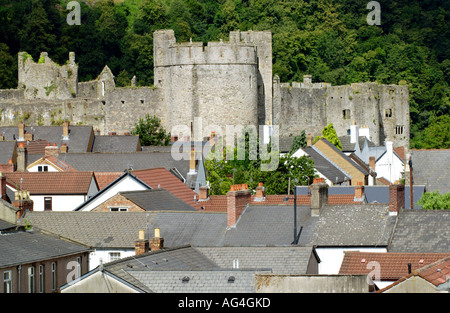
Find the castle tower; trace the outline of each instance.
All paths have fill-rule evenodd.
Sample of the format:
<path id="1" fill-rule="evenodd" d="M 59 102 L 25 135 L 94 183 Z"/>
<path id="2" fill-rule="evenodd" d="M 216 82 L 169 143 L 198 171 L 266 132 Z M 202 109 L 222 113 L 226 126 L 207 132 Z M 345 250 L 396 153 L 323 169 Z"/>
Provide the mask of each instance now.
<path id="1" fill-rule="evenodd" d="M 258 126 L 258 61 L 257 48 L 254 43 L 237 40 L 235 36 L 228 42 L 210 42 L 205 46 L 200 42 L 193 42 L 177 43 L 172 30 L 159 30 L 154 33 L 154 85 L 161 89 L 164 95 L 166 110 L 166 125 L 170 131 L 174 125 L 189 125 L 201 116 L 202 126 L 201 133 L 193 134 L 196 141 L 208 136 L 210 132 L 218 129 L 211 128 L 216 124 L 224 133 L 227 125 L 251 125 Z"/>

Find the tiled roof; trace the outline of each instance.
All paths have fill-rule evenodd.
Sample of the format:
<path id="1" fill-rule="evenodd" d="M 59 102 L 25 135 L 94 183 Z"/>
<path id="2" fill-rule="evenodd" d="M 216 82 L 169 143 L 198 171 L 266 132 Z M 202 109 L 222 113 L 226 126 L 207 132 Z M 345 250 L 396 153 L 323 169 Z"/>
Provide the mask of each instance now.
<path id="1" fill-rule="evenodd" d="M 441 286 L 446 283 L 448 284 L 450 275 L 450 257 L 446 257 L 427 265 L 414 271 L 405 277 L 401 278 L 394 283 L 375 292 L 382 293 L 407 280 L 414 276 L 417 276 L 422 278 L 437 287 Z"/>
<path id="2" fill-rule="evenodd" d="M 450 192 L 450 182 L 449 178 L 450 172 L 450 149 L 440 149 L 420 150 L 412 149 L 411 152 L 414 184 L 426 185 L 427 191 L 439 191 L 441 194 Z"/>
<path id="3" fill-rule="evenodd" d="M 77 170 L 65 162 L 60 158 L 55 157 L 57 156 L 51 155 L 46 155 L 41 158 L 30 164 L 26 167 L 28 168 L 32 166 L 44 163 L 45 164 L 51 164 L 58 168 L 62 171 L 75 171 Z"/>
<path id="4" fill-rule="evenodd" d="M 124 173 L 122 172 L 94 172 L 94 176 L 98 186 L 99 190 L 101 190 L 119 177 Z"/>
<path id="5" fill-rule="evenodd" d="M 16 144 L 15 141 L 0 141 L 0 164 L 8 164 L 9 160 L 13 158 Z"/>
<path id="6" fill-rule="evenodd" d="M 27 172 L 23 173 L 19 172 L 14 172 L 12 173 L 5 173 L 6 178 L 9 185 L 16 189 L 20 187 L 24 190 L 28 191 L 32 194 L 87 194 L 93 177 L 93 172 Z"/>
<path id="7" fill-rule="evenodd" d="M 157 210 L 189 211 L 197 211 L 196 209 L 164 189 L 149 189 L 151 190 L 130 191 L 124 192 L 120 192 L 120 194 L 134 203 L 146 211 Z"/>
<path id="8" fill-rule="evenodd" d="M 42 155 L 45 154 L 45 147 L 51 144 L 46 140 L 38 139 L 39 140 L 27 141 L 25 143 L 25 148 L 27 149 L 27 153 L 30 154 L 38 154 Z"/>
<path id="9" fill-rule="evenodd" d="M 389 249 L 390 252 L 399 252 L 444 253 L 450 253 L 450 210 L 404 210 L 399 212 L 398 220 Z"/>
<path id="10" fill-rule="evenodd" d="M 380 270 L 379 277 L 380 280 L 397 280 L 408 275 L 408 263 L 411 264 L 411 270 L 414 271 L 446 257 L 450 257 L 450 253 L 397 253 L 393 252 L 381 253 L 346 251 L 339 272 L 340 275 L 367 275 L 374 269 L 367 264 L 374 261 L 378 262 Z"/>
<path id="11" fill-rule="evenodd" d="M 263 201 L 256 198 L 256 195 L 252 195 L 251 200 L 251 205 L 264 205 L 268 206 L 275 205 L 294 205 L 294 195 L 266 195 Z M 209 200 L 198 202 L 199 205 L 204 208 L 205 211 L 216 212 L 227 212 L 227 199 L 226 195 L 209 195 Z M 340 194 L 332 195 L 328 194 L 328 204 L 357 204 L 362 202 L 360 201 L 355 201 L 354 194 Z M 297 205 L 310 205 L 311 201 L 311 195 L 297 195 Z"/>
<path id="12" fill-rule="evenodd" d="M 40 261 L 42 260 L 65 256 L 89 251 L 88 247 L 70 242 L 35 231 L 30 232 L 17 232 L 0 235 L 0 258 L 0 267 L 8 267 L 16 265 Z"/>
<path id="13" fill-rule="evenodd" d="M 154 189 L 161 188 L 165 189 L 191 206 L 195 208 L 199 208 L 201 206 L 197 203 L 193 201 L 195 196 L 198 200 L 198 195 L 191 189 L 185 184 L 178 179 L 171 173 L 167 169 L 163 168 L 149 168 L 151 169 L 139 170 L 135 170 L 130 172 Z"/>

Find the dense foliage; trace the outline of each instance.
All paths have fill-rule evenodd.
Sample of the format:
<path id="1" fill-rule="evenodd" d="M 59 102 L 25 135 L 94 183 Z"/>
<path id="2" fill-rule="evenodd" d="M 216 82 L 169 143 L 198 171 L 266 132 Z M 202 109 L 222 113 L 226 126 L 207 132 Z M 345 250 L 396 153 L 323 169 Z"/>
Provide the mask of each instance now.
<path id="1" fill-rule="evenodd" d="M 193 40 L 206 42 L 222 38 L 226 40 L 230 30 L 271 30 L 273 34 L 273 71 L 284 81 L 302 80 L 303 74 L 311 74 L 314 81 L 325 81 L 337 85 L 369 81 L 374 81 L 385 84 L 408 84 L 410 92 L 411 132 L 411 148 L 449 148 L 448 141 L 433 140 L 434 128 L 443 124 L 448 129 L 449 121 L 440 117 L 449 114 L 450 33 L 449 28 L 450 2 L 446 0 L 379 0 L 381 8 L 381 25 L 368 25 L 367 16 L 371 11 L 366 8 L 368 0 L 313 0 L 126 0 L 78 1 L 81 5 L 81 25 L 69 25 L 66 21 L 68 0 L 0 0 L 0 88 L 15 88 L 17 84 L 17 52 L 26 50 L 36 61 L 41 51 L 47 51 L 52 59 L 62 64 L 67 61 L 69 51 L 74 51 L 79 68 L 79 80 L 83 81 L 95 78 L 107 64 L 116 77 L 120 77 L 119 85 L 127 85 L 132 76 L 136 75 L 138 86 L 153 84 L 153 31 L 162 28 L 173 28 L 179 41 Z"/>
<path id="2" fill-rule="evenodd" d="M 210 194 L 216 195 L 225 194 L 230 190 L 230 186 L 236 184 L 248 184 L 250 189 L 255 189 L 261 181 L 266 188 L 266 194 L 283 194 L 294 193 L 294 186 L 305 185 L 311 184 L 315 176 L 314 162 L 305 156 L 299 157 L 292 157 L 291 153 L 280 157 L 278 149 L 271 149 L 272 143 L 260 146 L 258 138 L 250 131 L 245 131 L 244 135 L 238 137 L 235 147 L 228 146 L 224 147 L 225 143 L 219 142 L 212 147 L 211 151 L 205 161 L 205 166 L 208 176 L 208 180 L 210 184 Z"/>
<path id="3" fill-rule="evenodd" d="M 132 131 L 132 135 L 138 135 L 142 146 L 165 146 L 169 145 L 171 141 L 171 137 L 169 133 L 162 127 L 161 120 L 156 116 L 151 116 L 148 114 L 146 114 L 145 119 L 141 118 L 139 120 L 135 125 L 135 127 Z"/>
<path id="4" fill-rule="evenodd" d="M 425 192 L 419 200 L 418 203 L 422 208 L 422 209 L 437 210 L 450 210 L 450 192 L 442 194 L 441 194 L 437 191 L 433 191 L 435 192 Z"/>

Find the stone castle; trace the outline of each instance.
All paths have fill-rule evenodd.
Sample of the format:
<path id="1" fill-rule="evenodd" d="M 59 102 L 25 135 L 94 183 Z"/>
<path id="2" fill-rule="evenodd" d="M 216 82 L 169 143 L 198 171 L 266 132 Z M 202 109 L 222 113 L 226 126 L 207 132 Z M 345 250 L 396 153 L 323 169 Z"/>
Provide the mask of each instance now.
<path id="1" fill-rule="evenodd" d="M 205 45 L 201 42 L 176 42 L 173 30 L 159 30 L 154 33 L 154 86 L 136 87 L 134 77 L 130 87 L 116 87 L 113 75 L 107 65 L 96 79 L 88 82 L 78 82 L 78 70 L 74 53 L 69 53 L 69 59 L 65 65 L 57 65 L 44 51 L 36 63 L 25 51 L 18 54 L 18 89 L 0 90 L 1 126 L 16 125 L 21 121 L 29 125 L 57 125 L 68 119 L 73 124 L 93 125 L 102 135 L 111 132 L 121 133 L 129 132 L 140 118 L 147 114 L 159 116 L 168 132 L 176 125 L 192 125 L 196 117 L 202 117 L 202 126 L 216 125 L 223 128 L 227 125 L 265 125 L 279 125 L 280 137 L 297 136 L 304 130 L 314 136 L 319 135 L 324 126 L 332 122 L 339 136 L 347 135 L 352 123 L 369 129 L 371 141 L 378 145 L 383 145 L 385 141 L 393 141 L 395 146 L 409 147 L 410 124 L 409 117 L 409 94 L 407 86 L 393 85 L 383 85 L 376 83 L 358 83 L 341 86 L 332 86 L 328 83 L 313 83 L 311 76 L 305 74 L 303 82 L 282 83 L 277 75 L 272 74 L 272 35 L 270 31 L 230 31 L 229 41 L 210 42 Z"/>

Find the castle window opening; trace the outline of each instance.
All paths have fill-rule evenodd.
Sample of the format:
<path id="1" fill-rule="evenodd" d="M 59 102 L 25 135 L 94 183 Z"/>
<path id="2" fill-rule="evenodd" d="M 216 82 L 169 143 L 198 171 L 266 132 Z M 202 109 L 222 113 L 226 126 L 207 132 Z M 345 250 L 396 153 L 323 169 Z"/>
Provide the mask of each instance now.
<path id="1" fill-rule="evenodd" d="M 392 117 L 392 109 L 386 109 L 385 112 L 385 117 Z"/>
<path id="2" fill-rule="evenodd" d="M 350 115 L 351 113 L 349 109 L 345 109 L 344 111 L 343 109 L 343 119 L 348 120 L 346 119 L 350 119 Z"/>
<path id="3" fill-rule="evenodd" d="M 144 100 L 141 99 L 140 102 L 142 104 L 144 104 Z"/>
<path id="4" fill-rule="evenodd" d="M 106 82 L 102 81 L 102 96 L 105 96 L 105 83 Z"/>
<path id="5" fill-rule="evenodd" d="M 403 128 L 405 128 L 401 125 L 397 125 L 395 131 L 396 134 L 403 134 Z"/>

